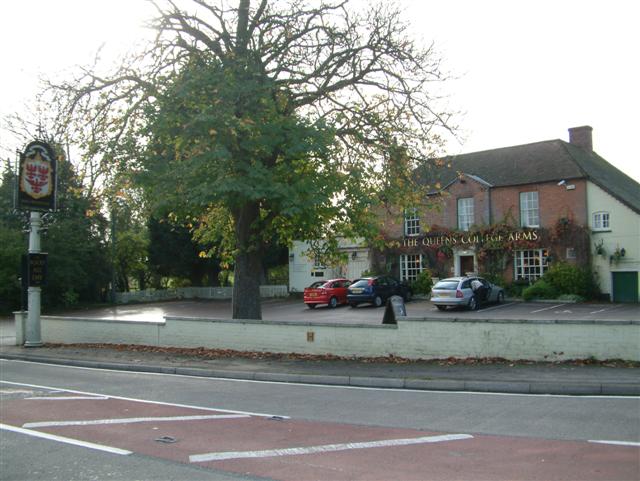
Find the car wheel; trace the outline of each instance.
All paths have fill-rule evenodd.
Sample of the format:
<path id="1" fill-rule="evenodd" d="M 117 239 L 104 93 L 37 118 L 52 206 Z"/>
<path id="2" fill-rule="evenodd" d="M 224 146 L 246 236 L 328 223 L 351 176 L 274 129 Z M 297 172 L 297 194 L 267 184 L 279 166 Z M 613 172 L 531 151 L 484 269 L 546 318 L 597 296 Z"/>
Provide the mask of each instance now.
<path id="1" fill-rule="evenodd" d="M 331 297 L 329 301 L 328 306 L 330 308 L 336 308 L 338 304 L 338 301 L 336 297 Z"/>
<path id="2" fill-rule="evenodd" d="M 381 307 L 383 303 L 383 302 L 382 298 L 378 295 L 374 297 L 373 304 L 376 307 Z"/>
<path id="3" fill-rule="evenodd" d="M 436 305 L 437 309 L 441 311 L 445 311 L 447 308 L 446 306 L 440 305 Z"/>
<path id="4" fill-rule="evenodd" d="M 356 303 L 352 303 L 354 302 L 350 303 L 350 307 L 353 308 L 355 308 L 359 305 Z"/>
<path id="5" fill-rule="evenodd" d="M 470 310 L 478 310 L 479 306 L 479 304 L 475 296 L 472 296 L 469 302 L 468 306 Z"/>
<path id="6" fill-rule="evenodd" d="M 316 304 L 307 304 L 307 307 L 310 309 L 314 309 L 316 306 Z"/>
<path id="7" fill-rule="evenodd" d="M 497 299 L 497 303 L 500 304 L 504 302 L 504 292 L 502 291 L 501 290 L 498 294 Z"/>

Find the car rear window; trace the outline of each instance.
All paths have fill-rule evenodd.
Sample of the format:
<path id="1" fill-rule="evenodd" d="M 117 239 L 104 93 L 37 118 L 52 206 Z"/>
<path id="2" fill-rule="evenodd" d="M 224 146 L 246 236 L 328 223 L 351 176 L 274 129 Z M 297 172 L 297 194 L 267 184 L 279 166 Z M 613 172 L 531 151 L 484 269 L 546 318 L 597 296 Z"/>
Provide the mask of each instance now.
<path id="1" fill-rule="evenodd" d="M 317 281 L 313 283 L 308 287 L 311 288 L 318 288 L 322 287 L 325 283 L 327 281 Z"/>
<path id="2" fill-rule="evenodd" d="M 447 290 L 456 290 L 458 285 L 458 281 L 439 281 L 434 287 L 434 289 Z"/>
<path id="3" fill-rule="evenodd" d="M 369 279 L 360 279 L 356 281 L 349 287 L 365 287 L 369 285 Z"/>

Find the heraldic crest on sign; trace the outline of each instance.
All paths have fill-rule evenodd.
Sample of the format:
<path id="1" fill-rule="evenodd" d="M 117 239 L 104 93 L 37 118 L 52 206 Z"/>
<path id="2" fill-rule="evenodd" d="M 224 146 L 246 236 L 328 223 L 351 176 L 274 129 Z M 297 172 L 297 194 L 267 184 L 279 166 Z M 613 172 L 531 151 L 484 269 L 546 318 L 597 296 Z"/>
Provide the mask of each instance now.
<path id="1" fill-rule="evenodd" d="M 24 152 L 21 156 L 19 179 L 19 190 L 18 201 L 20 208 L 36 210 L 50 210 L 55 209 L 56 167 L 56 160 L 53 150 L 47 143 L 40 141 L 35 141 L 28 144 Z"/>

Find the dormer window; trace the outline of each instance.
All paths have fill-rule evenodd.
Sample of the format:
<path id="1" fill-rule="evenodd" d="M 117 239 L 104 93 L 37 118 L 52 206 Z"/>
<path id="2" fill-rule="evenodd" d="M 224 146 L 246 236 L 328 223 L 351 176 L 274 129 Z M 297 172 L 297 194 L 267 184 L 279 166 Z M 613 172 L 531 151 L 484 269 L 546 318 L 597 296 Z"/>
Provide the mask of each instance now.
<path id="1" fill-rule="evenodd" d="M 420 220 L 416 208 L 405 210 L 404 219 L 404 232 L 405 236 L 416 236 L 420 234 Z"/>
<path id="2" fill-rule="evenodd" d="M 594 212 L 592 219 L 592 231 L 610 231 L 610 217 L 609 212 L 603 211 L 598 212 Z"/>

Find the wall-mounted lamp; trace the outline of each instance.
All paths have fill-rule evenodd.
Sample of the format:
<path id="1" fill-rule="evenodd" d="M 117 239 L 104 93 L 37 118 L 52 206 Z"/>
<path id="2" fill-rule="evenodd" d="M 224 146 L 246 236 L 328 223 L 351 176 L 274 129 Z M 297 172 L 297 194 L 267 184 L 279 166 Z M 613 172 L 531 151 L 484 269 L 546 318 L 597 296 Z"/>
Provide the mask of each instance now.
<path id="1" fill-rule="evenodd" d="M 289 260 L 292 261 L 294 260 L 294 253 L 290 253 L 292 254 L 289 254 Z"/>
<path id="2" fill-rule="evenodd" d="M 557 184 L 558 186 L 562 186 L 562 185 L 566 184 L 566 180 L 562 179 L 564 180 L 559 181 Z"/>
<path id="3" fill-rule="evenodd" d="M 357 257 L 357 253 L 355 250 L 353 253 L 352 251 L 351 257 L 352 259 L 356 259 Z"/>

